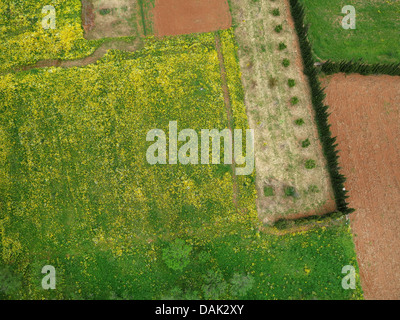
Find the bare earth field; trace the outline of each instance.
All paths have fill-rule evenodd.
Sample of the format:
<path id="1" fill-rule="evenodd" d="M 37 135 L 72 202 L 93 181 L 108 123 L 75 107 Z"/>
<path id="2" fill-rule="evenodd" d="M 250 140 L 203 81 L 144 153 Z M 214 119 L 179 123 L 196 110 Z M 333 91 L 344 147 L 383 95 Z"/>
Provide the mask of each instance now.
<path id="1" fill-rule="evenodd" d="M 227 0 L 156 0 L 155 6 L 153 11 L 155 35 L 161 37 L 166 36 L 215 31 L 230 28 L 232 24 L 232 20 Z"/>
<path id="2" fill-rule="evenodd" d="M 91 40 L 96 39 L 117 37 L 132 36 L 137 35 L 138 25 L 137 21 L 141 20 L 136 18 L 138 15 L 137 0 L 84 0 L 82 3 L 82 21 L 85 32 L 85 38 Z"/>
<path id="3" fill-rule="evenodd" d="M 347 178 L 346 188 L 350 191 L 350 206 L 357 210 L 351 216 L 351 224 L 355 237 L 355 242 L 364 294 L 366 299 L 400 299 L 400 172 L 399 168 L 400 158 L 400 150 L 399 146 L 400 136 L 400 77 L 380 76 L 367 76 L 338 74 L 324 79 L 327 94 L 326 103 L 330 106 L 332 130 L 333 135 L 337 136 L 340 152 L 340 161 L 343 173 Z"/>

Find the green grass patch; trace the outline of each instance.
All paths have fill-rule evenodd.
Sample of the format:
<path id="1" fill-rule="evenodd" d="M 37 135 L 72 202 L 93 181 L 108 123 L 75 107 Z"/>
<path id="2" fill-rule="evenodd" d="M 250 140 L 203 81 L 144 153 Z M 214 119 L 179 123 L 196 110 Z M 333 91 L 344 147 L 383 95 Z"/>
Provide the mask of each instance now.
<path id="1" fill-rule="evenodd" d="M 142 23 L 143 30 L 144 36 L 148 36 L 153 34 L 154 30 L 153 22 L 152 9 L 154 8 L 155 4 L 155 0 L 138 0 L 138 1 L 140 8 Z"/>
<path id="2" fill-rule="evenodd" d="M 400 44 L 399 40 L 400 20 L 400 2 L 395 0 L 388 0 L 360 1 L 353 3 L 342 0 L 299 0 L 306 7 L 306 23 L 310 23 L 309 35 L 316 58 L 323 60 L 330 59 L 334 61 L 361 59 L 370 64 L 379 63 L 387 63 L 400 62 Z M 343 29 L 341 23 L 345 15 L 340 12 L 345 5 L 353 5 L 356 10 L 356 30 L 347 30 Z"/>
<path id="3" fill-rule="evenodd" d="M 275 192 L 274 193 L 274 188 L 270 186 L 266 186 L 268 187 L 264 187 L 264 196 L 269 197 L 274 196 Z"/>

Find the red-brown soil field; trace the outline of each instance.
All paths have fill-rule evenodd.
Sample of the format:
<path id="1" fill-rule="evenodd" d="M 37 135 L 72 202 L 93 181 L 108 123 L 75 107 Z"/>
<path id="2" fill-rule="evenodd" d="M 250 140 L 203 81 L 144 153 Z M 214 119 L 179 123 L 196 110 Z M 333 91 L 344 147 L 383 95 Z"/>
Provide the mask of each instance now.
<path id="1" fill-rule="evenodd" d="M 327 93 L 326 104 L 330 106 L 332 130 L 333 135 L 337 136 L 340 152 L 340 164 L 343 174 L 347 176 L 346 187 L 349 191 L 351 207 L 355 208 L 356 212 L 351 215 L 351 224 L 355 238 L 355 242 L 360 270 L 361 281 L 366 299 L 400 299 L 400 77 L 382 76 L 368 76 L 336 74 L 323 80 Z"/>
<path id="2" fill-rule="evenodd" d="M 227 0 L 156 0 L 155 6 L 153 10 L 154 27 L 155 35 L 159 37 L 166 36 L 195 33 L 208 32 L 231 28 L 232 20 Z"/>

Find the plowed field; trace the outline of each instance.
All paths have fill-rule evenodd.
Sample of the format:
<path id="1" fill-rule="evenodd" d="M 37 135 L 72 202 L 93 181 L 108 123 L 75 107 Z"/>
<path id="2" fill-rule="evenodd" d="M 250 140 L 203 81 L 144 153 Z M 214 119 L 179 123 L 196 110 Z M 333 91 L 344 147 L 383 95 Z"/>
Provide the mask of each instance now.
<path id="1" fill-rule="evenodd" d="M 364 294 L 366 299 L 400 299 L 400 172 L 399 168 L 400 158 L 399 142 L 400 138 L 400 77 L 380 76 L 367 76 L 338 74 L 324 80 L 327 90 L 326 104 L 330 105 L 332 130 L 333 135 L 337 136 L 340 150 L 342 173 L 348 177 L 346 186 L 350 191 L 350 206 L 357 210 L 351 216 L 351 224 L 355 237 L 355 242 Z"/>

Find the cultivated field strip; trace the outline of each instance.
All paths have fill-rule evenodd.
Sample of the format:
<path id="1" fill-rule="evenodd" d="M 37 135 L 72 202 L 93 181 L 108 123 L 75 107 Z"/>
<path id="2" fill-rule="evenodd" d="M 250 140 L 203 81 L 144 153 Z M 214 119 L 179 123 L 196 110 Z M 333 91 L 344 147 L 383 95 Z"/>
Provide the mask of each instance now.
<path id="1" fill-rule="evenodd" d="M 327 87 L 326 103 L 331 106 L 331 116 L 332 132 L 337 135 L 340 148 L 340 163 L 343 172 L 348 178 L 346 185 L 350 195 L 349 202 L 356 210 L 350 217 L 360 269 L 360 273 L 364 292 L 366 299 L 398 299 L 400 290 L 400 251 L 396 245 L 400 242 L 400 191 L 400 172 L 397 167 L 400 160 L 400 151 L 396 142 L 400 140 L 400 111 L 398 107 L 400 100 L 400 76 L 393 77 L 385 75 L 376 75 L 370 76 L 335 74 L 324 79 L 324 83 Z"/>
<path id="2" fill-rule="evenodd" d="M 240 49 L 239 54 L 249 120 L 251 128 L 255 129 L 256 145 L 256 161 L 259 216 L 265 222 L 270 222 L 279 217 L 295 217 L 318 213 L 327 213 L 335 210 L 332 198 L 331 185 L 315 125 L 309 90 L 302 71 L 302 65 L 295 32 L 289 21 L 290 17 L 287 3 L 262 0 L 255 3 L 251 3 L 239 0 L 234 0 L 232 9 L 235 22 L 238 26 L 236 34 Z M 286 186 L 293 186 L 296 190 L 298 197 L 286 197 L 283 192 Z M 308 171 L 303 164 L 307 159 L 315 159 L 318 167 Z M 264 197 L 263 190 L 264 186 L 273 186 L 275 193 L 273 197 Z M 290 105 L 290 98 L 297 95 L 300 102 L 295 106 Z M 307 148 L 302 148 L 301 141 L 308 138 L 312 144 Z M 292 63 L 287 69 L 281 65 L 284 58 L 288 58 Z M 277 49 L 279 42 L 284 42 L 289 49 L 281 51 Z M 294 124 L 295 119 L 303 118 L 305 124 L 301 127 Z M 283 30 L 280 34 L 274 31 L 275 25 L 283 24 Z M 287 83 L 288 79 L 295 79 L 296 87 L 289 88 Z M 279 8 L 280 16 L 274 17 L 270 12 L 275 8 Z M 278 83 L 273 88 L 269 84 L 271 78 L 275 78 Z"/>

